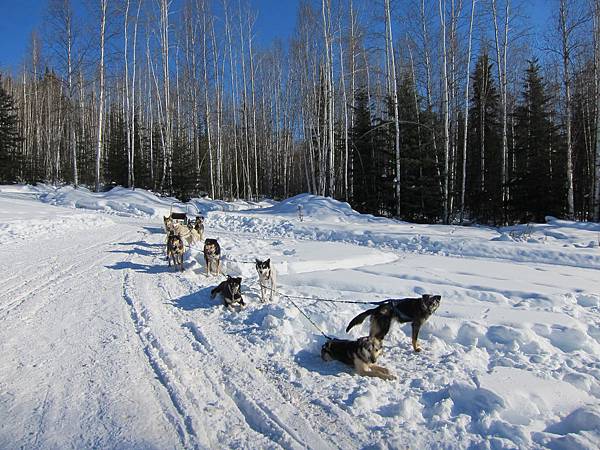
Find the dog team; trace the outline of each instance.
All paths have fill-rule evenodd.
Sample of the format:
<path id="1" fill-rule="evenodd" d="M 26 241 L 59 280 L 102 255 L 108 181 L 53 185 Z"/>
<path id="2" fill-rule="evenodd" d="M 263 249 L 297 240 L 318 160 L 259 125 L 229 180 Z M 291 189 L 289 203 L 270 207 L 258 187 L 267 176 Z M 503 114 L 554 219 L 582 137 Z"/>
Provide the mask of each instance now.
<path id="1" fill-rule="evenodd" d="M 441 300 L 439 295 L 423 295 L 419 298 L 392 299 L 381 302 L 377 307 L 363 312 L 352 319 L 346 328 L 346 332 L 363 323 L 366 318 L 370 318 L 369 335 L 355 340 L 330 339 L 322 346 L 321 356 L 324 361 L 336 360 L 353 367 L 359 375 L 375 377 L 387 380 L 397 379 L 389 370 L 376 364 L 383 351 L 383 341 L 390 329 L 393 322 L 404 323 L 410 322 L 412 327 L 412 347 L 415 352 L 421 351 L 418 341 L 419 329 L 439 307 Z M 189 246 L 202 240 L 204 233 L 204 217 L 198 216 L 187 224 L 174 222 L 172 216 L 164 216 L 164 224 L 167 235 L 166 244 L 167 259 L 170 267 L 171 262 L 183 272 L 184 240 Z M 221 295 L 225 306 L 231 309 L 245 307 L 241 289 L 242 278 L 227 275 L 227 279 L 211 290 L 211 298 Z M 256 259 L 255 265 L 261 290 L 261 301 L 265 302 L 267 298 L 271 301 L 276 287 L 276 273 L 269 259 L 262 261 Z M 221 249 L 216 239 L 206 238 L 203 250 L 207 276 L 221 274 Z"/>

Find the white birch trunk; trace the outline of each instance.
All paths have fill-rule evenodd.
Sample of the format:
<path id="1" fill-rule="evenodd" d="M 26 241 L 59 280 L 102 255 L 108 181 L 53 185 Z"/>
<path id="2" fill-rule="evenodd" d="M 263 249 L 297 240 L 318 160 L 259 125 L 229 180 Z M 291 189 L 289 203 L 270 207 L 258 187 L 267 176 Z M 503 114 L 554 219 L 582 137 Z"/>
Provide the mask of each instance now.
<path id="1" fill-rule="evenodd" d="M 401 211 L 401 181 L 400 140 L 399 117 L 398 103 L 396 69 L 391 22 L 390 0 L 385 0 L 386 40 L 390 58 L 390 72 L 389 76 L 392 89 L 389 93 L 392 97 L 394 119 L 395 137 L 395 177 L 394 181 L 395 185 L 396 207 L 395 215 L 400 219 Z"/>
<path id="2" fill-rule="evenodd" d="M 450 218 L 449 203 L 449 91 L 447 69 L 446 29 L 445 8 L 445 1 L 440 0 L 438 1 L 441 24 L 442 54 L 442 79 L 443 99 L 442 103 L 443 111 L 444 154 L 444 177 L 443 194 L 444 222 L 448 223 Z"/>
<path id="3" fill-rule="evenodd" d="M 95 188 L 96 193 L 100 191 L 100 168 L 102 148 L 103 143 L 102 139 L 104 111 L 104 89 L 105 79 L 104 75 L 105 69 L 104 64 L 105 42 L 106 15 L 108 0 L 101 0 L 101 20 L 100 43 L 100 80 L 99 105 L 98 130 L 97 136 L 96 159 Z"/>
<path id="4" fill-rule="evenodd" d="M 560 18 L 562 60 L 563 66 L 563 83 L 565 91 L 565 111 L 566 115 L 565 119 L 566 133 L 567 157 L 567 198 L 568 218 L 574 220 L 574 199 L 573 176 L 573 167 L 572 152 L 573 154 L 571 123 L 572 115 L 571 87 L 570 72 L 570 31 L 567 24 L 568 14 L 566 0 L 560 0 L 559 14 Z"/>
<path id="5" fill-rule="evenodd" d="M 473 25 L 476 0 L 471 0 L 471 12 L 469 30 L 466 73 L 465 80 L 464 113 L 463 143 L 462 174 L 460 222 L 462 223 L 464 219 L 465 201 L 466 183 L 467 173 L 466 175 L 467 159 L 467 144 L 469 113 L 469 98 L 470 76 L 471 50 Z"/>
<path id="6" fill-rule="evenodd" d="M 594 187 L 593 210 L 593 220 L 600 223 L 600 4 L 596 1 L 594 5 L 594 51 L 595 55 L 594 74 L 595 84 L 596 106 L 596 128 L 595 147 L 594 170 Z"/>

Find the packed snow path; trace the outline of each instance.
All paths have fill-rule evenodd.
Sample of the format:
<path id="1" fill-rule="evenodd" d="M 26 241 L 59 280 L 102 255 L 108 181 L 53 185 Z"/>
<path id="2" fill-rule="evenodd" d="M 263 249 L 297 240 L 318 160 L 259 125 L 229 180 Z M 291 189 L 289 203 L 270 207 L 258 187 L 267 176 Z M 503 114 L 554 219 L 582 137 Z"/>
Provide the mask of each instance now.
<path id="1" fill-rule="evenodd" d="M 211 314 L 198 314 L 175 306 L 168 301 L 196 290 L 191 281 L 169 269 L 161 256 L 163 233 L 139 230 L 139 225 L 119 224 L 85 232 L 74 232 L 61 239 L 44 241 L 35 246 L 24 243 L 12 250 L 19 254 L 20 262 L 3 260 L 0 270 L 6 275 L 2 283 L 0 339 L 3 343 L 2 375 L 2 415 L 3 431 L 0 447 L 91 448 L 119 446 L 132 448 L 159 447 L 217 448 L 296 447 L 328 448 L 334 446 L 331 438 L 321 436 L 299 410 L 265 379 L 249 355 L 221 330 L 216 320 L 221 311 L 217 307 Z"/>
<path id="2" fill-rule="evenodd" d="M 466 448 L 596 448 L 600 433 L 600 320 L 596 248 L 576 248 L 588 235 L 567 225 L 547 230 L 563 241 L 576 243 L 566 248 L 491 240 L 484 229 L 454 229 L 444 247 L 444 227 L 388 225 L 387 245 L 383 243 L 384 224 L 375 223 L 382 243 L 361 232 L 361 224 L 312 223 L 290 227 L 291 219 L 277 213 L 210 213 L 206 236 L 220 238 L 227 273 L 242 275 L 248 307 L 238 314 L 224 309 L 208 293 L 221 279 L 205 277 L 200 247 L 187 253 L 183 274 L 166 265 L 160 219 L 143 220 L 48 206 L 19 195 L 0 196 L 0 346 L 0 448 Z M 410 351 L 409 326 L 392 328 L 381 362 L 399 377 L 393 382 L 358 377 L 341 364 L 321 362 L 318 349 L 325 339 L 282 297 L 262 305 L 258 297 L 252 259 L 271 257 L 279 268 L 279 290 L 294 295 L 331 299 L 374 300 L 427 293 L 442 294 L 442 306 L 421 331 L 422 354 Z M 343 331 L 349 320 L 364 307 L 315 301 L 297 301 L 326 333 L 349 339 Z M 401 234 L 419 234 L 419 244 L 432 243 L 429 247 L 404 249 Z M 481 252 L 471 258 L 442 255 L 462 247 L 475 254 L 478 245 Z M 549 263 L 534 260 L 544 252 L 559 255 Z M 364 326 L 353 332 L 352 338 L 367 333 Z M 485 250 L 496 248 L 486 259 Z"/>

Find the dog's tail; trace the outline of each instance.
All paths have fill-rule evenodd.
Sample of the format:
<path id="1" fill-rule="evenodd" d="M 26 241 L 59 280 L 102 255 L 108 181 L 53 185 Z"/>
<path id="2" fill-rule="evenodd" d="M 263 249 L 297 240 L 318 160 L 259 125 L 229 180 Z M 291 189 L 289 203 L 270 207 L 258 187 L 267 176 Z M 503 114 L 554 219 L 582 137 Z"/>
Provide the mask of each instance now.
<path id="1" fill-rule="evenodd" d="M 377 309 L 378 308 L 374 308 L 365 311 L 353 318 L 349 324 L 346 329 L 346 332 L 348 332 L 355 326 L 363 323 L 363 322 L 366 318 L 374 313 Z"/>

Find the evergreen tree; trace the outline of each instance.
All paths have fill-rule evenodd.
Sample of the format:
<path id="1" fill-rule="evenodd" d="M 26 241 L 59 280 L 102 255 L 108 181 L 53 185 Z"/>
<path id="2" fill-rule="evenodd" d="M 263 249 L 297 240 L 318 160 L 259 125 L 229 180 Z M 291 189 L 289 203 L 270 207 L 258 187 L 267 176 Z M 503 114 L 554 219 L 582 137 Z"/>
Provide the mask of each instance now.
<path id="1" fill-rule="evenodd" d="M 126 149 L 126 138 L 124 117 L 120 109 L 115 108 L 111 108 L 108 119 L 108 126 L 109 130 L 106 145 L 106 151 L 104 167 L 104 179 L 107 184 L 114 184 L 123 186 L 127 186 L 127 155 L 124 149 Z"/>
<path id="2" fill-rule="evenodd" d="M 2 77 L 0 73 L 0 182 L 13 182 L 17 181 L 21 178 L 22 168 L 22 162 L 18 147 L 21 140 L 17 115 L 17 111 L 12 96 L 2 87 Z"/>
<path id="3" fill-rule="evenodd" d="M 408 72 L 401 79 L 398 91 L 399 117 L 401 125 L 400 130 L 400 137 L 402 148 L 402 156 L 401 167 L 402 217 L 407 220 L 417 222 L 436 222 L 441 216 L 442 208 L 438 187 L 439 183 L 435 163 L 435 157 L 431 143 L 431 134 L 426 127 L 421 127 L 418 123 L 428 123 L 426 112 L 418 109 L 420 104 L 412 73 Z"/>
<path id="4" fill-rule="evenodd" d="M 513 198 L 511 210 L 513 218 L 522 221 L 530 221 L 543 222 L 546 215 L 560 215 L 565 212 L 566 202 L 566 160 L 561 139 L 553 122 L 550 98 L 546 93 L 546 87 L 540 73 L 540 67 L 536 60 L 529 62 L 521 101 L 515 112 L 516 125 L 515 130 L 515 175 L 512 181 L 513 187 Z"/>
<path id="5" fill-rule="evenodd" d="M 502 143 L 501 136 L 500 111 L 499 95 L 492 74 L 492 67 L 487 53 L 483 53 L 478 60 L 472 79 L 473 83 L 473 93 L 471 99 L 467 165 L 466 196 L 465 200 L 467 208 L 477 221 L 494 223 L 502 218 L 501 164 L 502 160 L 501 147 Z"/>
<path id="6" fill-rule="evenodd" d="M 400 131 L 400 139 L 402 151 L 401 156 L 401 205 L 402 217 L 411 221 L 418 220 L 423 217 L 423 192 L 422 181 L 423 177 L 421 155 L 422 150 L 418 125 L 418 113 L 415 101 L 415 86 L 412 77 L 409 73 L 405 73 L 401 78 L 398 88 L 399 119 L 401 124 Z"/>
<path id="7" fill-rule="evenodd" d="M 354 181 L 354 208 L 361 212 L 377 214 L 377 203 L 375 190 L 377 183 L 377 179 L 375 171 L 375 155 L 372 132 L 371 115 L 369 108 L 367 96 L 365 92 L 361 89 L 356 96 L 355 119 L 354 126 L 349 133 L 352 149 L 355 155 L 355 161 L 354 168 L 355 172 Z"/>

